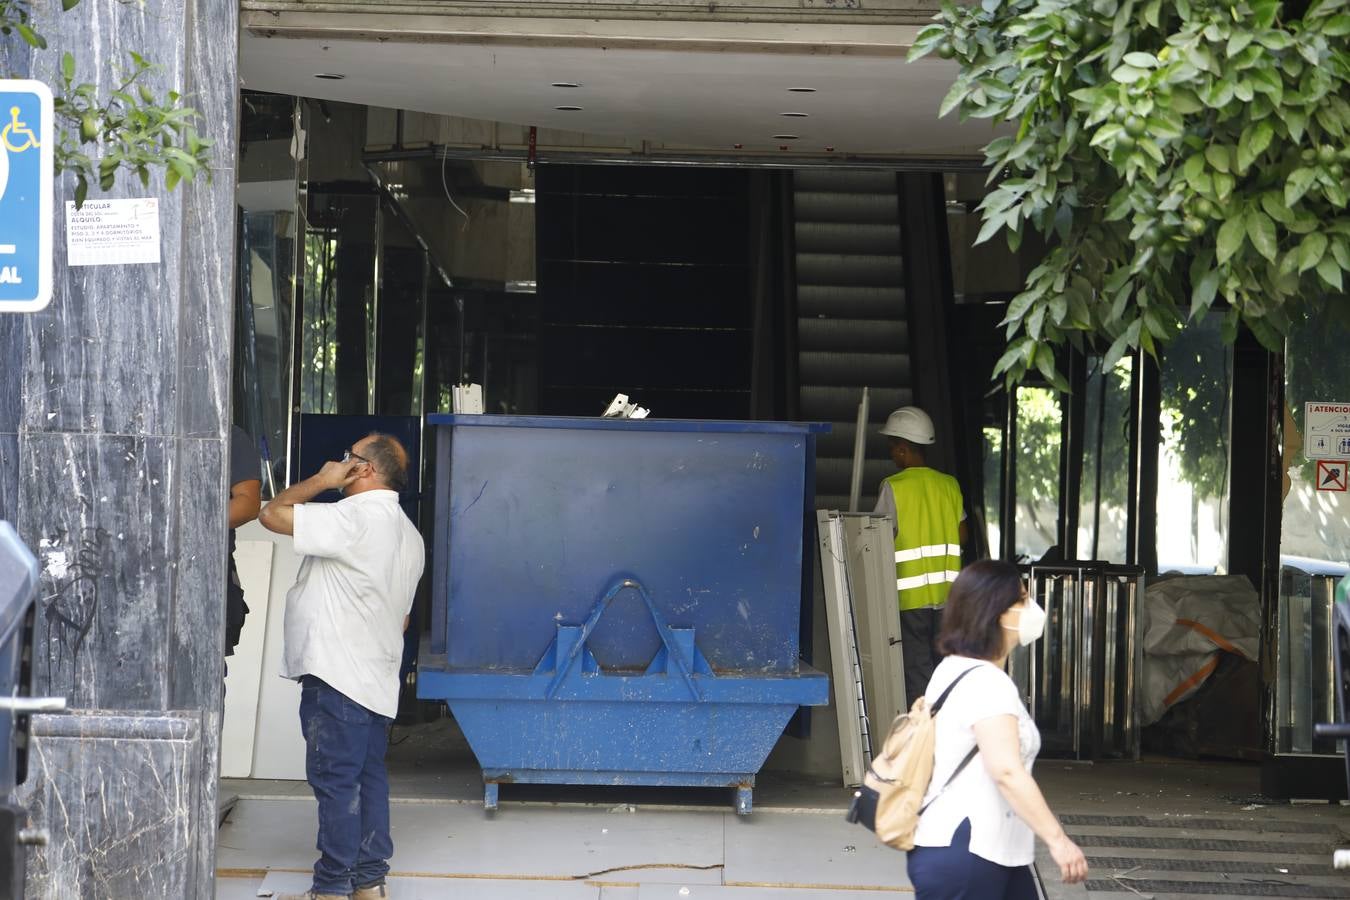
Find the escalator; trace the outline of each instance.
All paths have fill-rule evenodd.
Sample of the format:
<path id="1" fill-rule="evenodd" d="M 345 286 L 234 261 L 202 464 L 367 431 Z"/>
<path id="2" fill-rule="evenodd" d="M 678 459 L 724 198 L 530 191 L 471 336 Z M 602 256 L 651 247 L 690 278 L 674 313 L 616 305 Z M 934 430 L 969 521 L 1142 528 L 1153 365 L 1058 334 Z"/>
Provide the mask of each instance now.
<path id="1" fill-rule="evenodd" d="M 906 292 L 897 175 L 887 171 L 800 170 L 794 174 L 793 189 L 797 322 L 798 412 L 802 420 L 831 422 L 832 432 L 821 437 L 817 449 L 816 495 L 818 508 L 847 509 L 858 406 L 864 385 L 870 389 L 870 411 L 860 509 L 871 510 L 880 480 L 895 472 L 885 439 L 876 432 L 891 411 L 914 401 L 909 320 Z"/>

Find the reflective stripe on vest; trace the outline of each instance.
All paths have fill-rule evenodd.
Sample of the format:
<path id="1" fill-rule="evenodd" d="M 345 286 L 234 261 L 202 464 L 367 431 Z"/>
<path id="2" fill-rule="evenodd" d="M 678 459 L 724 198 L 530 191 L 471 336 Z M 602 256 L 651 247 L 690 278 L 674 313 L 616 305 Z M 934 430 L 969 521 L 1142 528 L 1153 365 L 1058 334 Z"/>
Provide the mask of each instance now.
<path id="1" fill-rule="evenodd" d="M 887 487 L 893 492 L 897 514 L 894 554 L 899 606 L 902 611 L 942 606 L 961 566 L 959 535 L 962 507 L 961 492 L 954 478 L 925 467 L 905 469 L 886 480 Z"/>

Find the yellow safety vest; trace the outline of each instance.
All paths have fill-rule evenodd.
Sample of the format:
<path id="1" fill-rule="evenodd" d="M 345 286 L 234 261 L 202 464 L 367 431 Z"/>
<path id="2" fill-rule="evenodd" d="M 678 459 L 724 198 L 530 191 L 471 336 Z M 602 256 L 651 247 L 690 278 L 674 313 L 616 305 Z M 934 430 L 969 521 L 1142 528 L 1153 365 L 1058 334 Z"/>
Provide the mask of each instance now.
<path id="1" fill-rule="evenodd" d="M 895 499 L 896 517 L 895 559 L 899 604 L 901 611 L 942 606 L 961 567 L 959 529 L 963 508 L 961 491 L 955 478 L 926 467 L 910 467 L 885 480 Z"/>

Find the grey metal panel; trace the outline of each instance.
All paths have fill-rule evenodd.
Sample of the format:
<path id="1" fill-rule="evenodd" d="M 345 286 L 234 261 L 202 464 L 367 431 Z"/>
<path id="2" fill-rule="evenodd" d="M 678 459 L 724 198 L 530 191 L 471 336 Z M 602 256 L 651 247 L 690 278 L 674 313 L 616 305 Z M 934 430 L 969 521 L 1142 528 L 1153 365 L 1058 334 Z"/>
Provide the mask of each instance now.
<path id="1" fill-rule="evenodd" d="M 846 172 L 837 172 L 813 170 L 798 171 L 794 175 L 794 186 L 798 192 L 823 192 L 846 193 L 883 194 L 896 195 L 897 177 L 894 171 L 882 169 L 873 170 L 853 170 Z"/>
<path id="2" fill-rule="evenodd" d="M 829 317 L 904 321 L 906 313 L 906 300 L 903 288 L 897 284 L 877 286 L 814 285 L 799 285 L 797 295 L 799 317 Z"/>
<path id="3" fill-rule="evenodd" d="M 904 353 L 908 350 L 908 325 L 902 321 L 875 319 L 829 318 L 798 318 L 798 347 L 805 351 L 822 351 Z"/>
<path id="4" fill-rule="evenodd" d="M 900 242 L 900 229 L 898 224 L 815 222 L 803 221 L 799 219 L 794 228 L 796 252 L 815 252 L 869 253 L 896 255 Z"/>
<path id="5" fill-rule="evenodd" d="M 794 194 L 794 207 L 797 221 L 872 223 L 897 223 L 899 218 L 896 194 L 843 194 L 831 192 L 798 191 Z M 820 174 L 836 174 L 822 170 Z"/>
<path id="6" fill-rule="evenodd" d="M 837 515 L 821 509 L 817 514 L 817 532 L 823 579 L 832 666 L 831 689 L 837 717 L 841 756 L 842 781 L 847 786 L 861 785 L 867 764 L 871 762 L 870 729 L 866 713 L 865 690 L 854 613 L 852 592 L 842 525 Z"/>
<path id="7" fill-rule="evenodd" d="M 909 384 L 910 360 L 908 354 L 896 353 L 832 352 L 801 352 L 799 356 L 799 376 L 802 383 L 818 385 L 851 385 L 886 388 L 898 388 Z"/>
<path id="8" fill-rule="evenodd" d="M 796 254 L 797 280 L 799 284 L 896 286 L 900 284 L 903 276 L 903 265 L 898 255 L 886 255 L 826 253 L 800 253 Z"/>
<path id="9" fill-rule="evenodd" d="M 843 519 L 844 531 L 858 634 L 858 641 L 864 676 L 864 692 L 874 746 L 882 742 L 893 719 L 905 711 L 906 694 L 894 557 L 894 533 L 891 518 L 851 514 Z"/>

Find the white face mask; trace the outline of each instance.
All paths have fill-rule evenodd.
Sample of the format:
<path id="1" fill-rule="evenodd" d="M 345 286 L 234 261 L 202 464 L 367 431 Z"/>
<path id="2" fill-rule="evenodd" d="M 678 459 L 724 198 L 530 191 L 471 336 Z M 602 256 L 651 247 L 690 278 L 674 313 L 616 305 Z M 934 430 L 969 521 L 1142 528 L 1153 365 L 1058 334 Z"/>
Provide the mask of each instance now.
<path id="1" fill-rule="evenodd" d="M 1002 627 L 1018 632 L 1018 643 L 1022 646 L 1028 646 L 1043 636 L 1046 619 L 1046 612 L 1032 600 L 1028 599 L 1019 612 L 1019 619 L 1016 628 L 1006 625 Z"/>

